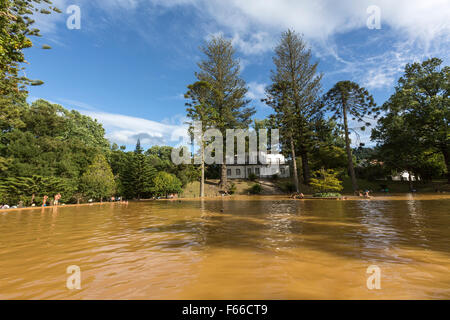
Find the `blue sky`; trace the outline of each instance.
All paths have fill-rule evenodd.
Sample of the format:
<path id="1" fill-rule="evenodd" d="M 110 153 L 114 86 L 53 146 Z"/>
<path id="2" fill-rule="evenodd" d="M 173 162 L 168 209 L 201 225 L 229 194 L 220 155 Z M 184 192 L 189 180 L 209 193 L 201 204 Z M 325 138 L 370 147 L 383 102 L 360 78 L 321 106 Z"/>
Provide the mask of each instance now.
<path id="1" fill-rule="evenodd" d="M 352 80 L 368 88 L 380 105 L 388 98 L 405 64 L 434 56 L 440 57 L 448 64 L 450 48 L 450 0 L 407 1 L 371 0 L 312 1 L 274 0 L 221 0 L 58 0 L 54 3 L 62 10 L 64 14 L 36 17 L 43 37 L 35 40 L 36 46 L 26 51 L 26 57 L 31 62 L 26 69 L 27 76 L 45 81 L 44 86 L 30 88 L 30 100 L 43 98 L 91 116 L 103 123 L 109 139 L 121 145 L 133 146 L 139 136 L 146 147 L 155 144 L 174 145 L 184 133 L 185 109 L 183 96 L 187 85 L 195 81 L 198 61 L 202 58 L 199 48 L 209 36 L 220 33 L 232 40 L 242 67 L 242 75 L 249 87 L 249 96 L 257 110 L 256 118 L 265 118 L 271 110 L 258 101 L 264 96 L 264 88 L 270 81 L 273 50 L 281 33 L 289 27 L 302 34 L 311 47 L 315 60 L 319 61 L 319 70 L 324 73 L 323 87 L 324 93 L 339 80 Z M 65 10 L 71 5 L 78 5 L 81 10 L 81 30 L 69 30 L 65 24 L 70 15 Z M 369 29 L 367 8 L 374 4 L 380 9 L 381 29 Z M 41 44 L 49 44 L 53 50 L 40 50 Z M 361 133 L 361 142 L 368 142 L 368 133 Z"/>

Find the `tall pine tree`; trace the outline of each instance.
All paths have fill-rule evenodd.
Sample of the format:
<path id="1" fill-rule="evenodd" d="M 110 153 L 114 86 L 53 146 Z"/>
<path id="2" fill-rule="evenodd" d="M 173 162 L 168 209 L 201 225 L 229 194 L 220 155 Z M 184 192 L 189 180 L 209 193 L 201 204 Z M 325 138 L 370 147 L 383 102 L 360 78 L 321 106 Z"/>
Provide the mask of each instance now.
<path id="1" fill-rule="evenodd" d="M 131 180 L 132 184 L 127 186 L 133 190 L 133 196 L 139 200 L 145 196 L 151 195 L 153 183 L 152 182 L 156 174 L 155 168 L 150 165 L 148 157 L 145 156 L 143 152 L 144 152 L 139 139 L 138 139 L 134 153 L 131 157 L 131 163 L 130 167 L 132 175 Z"/>
<path id="2" fill-rule="evenodd" d="M 302 160 L 303 178 L 305 183 L 309 183 L 310 177 L 310 173 L 308 157 L 309 142 L 311 135 L 309 120 L 316 111 L 318 96 L 320 92 L 322 75 L 317 73 L 317 63 L 312 63 L 311 60 L 312 55 L 302 37 L 293 31 L 289 30 L 282 34 L 280 42 L 275 50 L 275 55 L 273 59 L 276 68 L 272 73 L 272 84 L 267 90 L 267 97 L 266 102 L 273 107 L 278 115 L 279 125 L 284 126 L 283 130 L 288 136 L 288 144 L 293 158 L 294 168 L 294 175 L 297 191 L 299 191 L 298 175 L 296 164 L 296 154 L 295 149 L 299 151 Z"/>
<path id="3" fill-rule="evenodd" d="M 247 105 L 251 102 L 246 97 L 248 89 L 244 80 L 240 76 L 240 66 L 239 61 L 235 57 L 235 52 L 230 41 L 220 36 L 211 39 L 202 49 L 205 57 L 198 65 L 200 70 L 196 75 L 198 80 L 208 82 L 213 89 L 215 94 L 212 102 L 212 106 L 215 110 L 217 114 L 214 125 L 218 129 L 222 132 L 224 139 L 226 136 L 226 129 L 247 128 L 251 122 L 251 118 L 255 113 L 255 109 Z M 222 188 L 227 188 L 227 182 L 226 151 L 224 154 L 223 163 L 221 166 L 221 180 L 220 184 Z"/>
<path id="4" fill-rule="evenodd" d="M 187 108 L 187 115 L 192 121 L 188 123 L 190 127 L 189 131 L 195 135 L 193 136 L 200 138 L 198 142 L 200 146 L 201 168 L 200 191 L 200 196 L 202 199 L 205 195 L 205 149 L 204 134 L 206 130 L 210 128 L 212 124 L 214 124 L 217 114 L 211 105 L 215 95 L 213 88 L 209 83 L 202 81 L 197 82 L 188 86 L 189 91 L 185 94 L 185 98 L 189 100 L 186 104 Z M 194 128 L 194 122 L 200 122 L 202 126 L 201 132 L 193 132 Z"/>

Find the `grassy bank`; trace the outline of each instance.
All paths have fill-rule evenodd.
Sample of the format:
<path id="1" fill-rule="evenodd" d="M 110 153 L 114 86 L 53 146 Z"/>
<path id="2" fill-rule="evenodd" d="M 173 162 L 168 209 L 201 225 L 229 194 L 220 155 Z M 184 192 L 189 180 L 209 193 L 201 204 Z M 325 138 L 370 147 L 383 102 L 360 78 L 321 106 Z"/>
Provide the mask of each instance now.
<path id="1" fill-rule="evenodd" d="M 241 179 L 243 180 L 238 179 L 236 180 L 230 180 L 229 183 L 234 185 L 234 195 L 248 195 L 251 187 L 257 183 L 261 184 L 262 190 L 261 195 L 274 195 L 285 194 L 273 181 L 269 180 L 264 180 L 252 181 Z M 183 190 L 182 198 L 194 198 L 199 197 L 200 191 L 200 182 L 192 182 L 187 185 Z M 205 197 L 213 197 L 220 196 L 219 180 L 207 180 L 205 184 Z"/>
<path id="2" fill-rule="evenodd" d="M 292 179 L 279 179 L 275 180 L 269 179 L 255 181 L 241 180 L 231 180 L 230 183 L 233 183 L 235 188 L 235 195 L 248 195 L 251 187 L 256 183 L 260 183 L 263 190 L 261 195 L 271 195 L 288 194 L 293 193 L 292 185 L 293 187 Z M 388 187 L 389 193 L 410 193 L 410 186 L 409 182 L 391 181 L 369 181 L 358 178 L 358 185 L 361 190 L 370 190 L 374 193 L 382 193 L 380 189 Z M 435 193 L 437 191 L 450 193 L 450 185 L 443 181 L 435 181 L 431 183 L 414 182 L 413 186 L 418 193 Z M 205 184 L 205 195 L 210 198 L 220 196 L 219 180 L 207 180 Z M 183 190 L 182 198 L 199 198 L 200 182 L 194 182 L 188 184 Z M 346 178 L 343 182 L 344 189 L 341 193 L 348 195 L 353 194 L 352 186 L 350 178 Z M 309 186 L 301 185 L 301 191 L 306 195 L 311 195 L 316 192 Z"/>

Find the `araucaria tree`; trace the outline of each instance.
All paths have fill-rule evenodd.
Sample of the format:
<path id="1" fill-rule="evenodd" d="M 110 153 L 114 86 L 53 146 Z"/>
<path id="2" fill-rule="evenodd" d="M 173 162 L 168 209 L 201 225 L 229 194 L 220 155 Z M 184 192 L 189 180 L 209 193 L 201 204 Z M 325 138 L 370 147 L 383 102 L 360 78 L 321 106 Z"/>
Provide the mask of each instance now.
<path id="1" fill-rule="evenodd" d="M 317 72 L 318 63 L 312 63 L 311 60 L 312 55 L 302 37 L 293 31 L 289 30 L 282 34 L 281 40 L 275 50 L 275 56 L 273 59 L 276 69 L 272 72 L 272 84 L 267 88 L 266 93 L 267 98 L 263 100 L 275 110 L 278 124 L 291 151 L 293 162 L 294 176 L 297 192 L 299 191 L 299 185 L 297 168 L 296 163 L 296 150 L 299 151 L 302 160 L 303 180 L 308 185 L 310 178 L 310 171 L 308 157 L 308 140 L 311 135 L 309 128 L 309 122 L 310 118 L 316 111 L 318 96 L 320 92 L 322 75 Z"/>
<path id="2" fill-rule="evenodd" d="M 235 58 L 235 52 L 230 41 L 220 36 L 216 37 L 212 37 L 202 49 L 205 57 L 197 66 L 201 69 L 196 75 L 197 79 L 209 83 L 214 91 L 214 96 L 211 102 L 211 106 L 217 114 L 214 122 L 214 126 L 221 131 L 224 138 L 226 137 L 226 129 L 247 128 L 251 122 L 251 118 L 255 112 L 254 108 L 247 106 L 251 102 L 246 97 L 248 89 L 244 80 L 240 76 L 240 67 L 239 60 Z M 226 152 L 224 152 L 223 163 L 221 166 L 221 178 L 220 185 L 223 189 L 227 187 L 227 179 Z"/>
<path id="3" fill-rule="evenodd" d="M 348 116 L 352 117 L 352 120 L 365 123 L 358 129 L 364 131 L 366 126 L 370 126 L 370 122 L 365 122 L 366 116 L 372 116 L 375 118 L 379 115 L 379 111 L 377 109 L 373 98 L 366 89 L 351 81 L 340 81 L 325 95 L 323 103 L 327 110 L 333 113 L 332 119 L 336 118 L 342 120 L 344 127 L 345 140 L 348 164 L 348 169 L 351 177 L 353 189 L 356 192 L 358 188 L 354 167 L 351 146 L 349 121 Z"/>
<path id="4" fill-rule="evenodd" d="M 193 136 L 199 138 L 197 142 L 200 146 L 201 175 L 200 186 L 200 197 L 204 198 L 205 194 L 204 181 L 205 183 L 205 146 L 204 135 L 205 131 L 213 125 L 217 117 L 217 113 L 212 106 L 214 98 L 216 94 L 213 88 L 208 82 L 202 81 L 197 82 L 188 86 L 188 92 L 185 94 L 185 98 L 189 100 L 186 104 L 187 108 L 187 116 L 193 121 L 188 123 L 190 126 L 190 131 Z M 201 128 L 196 128 L 194 122 L 197 122 L 201 123 Z M 200 132 L 194 132 L 194 129 L 200 129 Z"/>

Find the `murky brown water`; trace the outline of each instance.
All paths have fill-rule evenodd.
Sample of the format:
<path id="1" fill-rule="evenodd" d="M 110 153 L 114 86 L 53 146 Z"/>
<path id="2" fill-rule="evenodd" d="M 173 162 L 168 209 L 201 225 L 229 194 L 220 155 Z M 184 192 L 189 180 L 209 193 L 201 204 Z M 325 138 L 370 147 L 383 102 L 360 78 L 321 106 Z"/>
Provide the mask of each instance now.
<path id="1" fill-rule="evenodd" d="M 102 206 L 64 208 L 28 211 L 0 212 L 0 299 L 359 299 L 398 299 L 412 298 L 427 299 L 450 298 L 450 199 L 397 197 L 384 201 L 296 201 L 271 198 L 246 198 L 234 201 L 229 200 L 131 203 L 127 206 L 106 204 Z M 72 292 L 66 288 L 66 267 L 77 264 L 82 270 L 82 290 Z M 366 285 L 367 277 L 366 270 L 371 264 L 381 267 L 381 290 L 369 291 Z"/>

